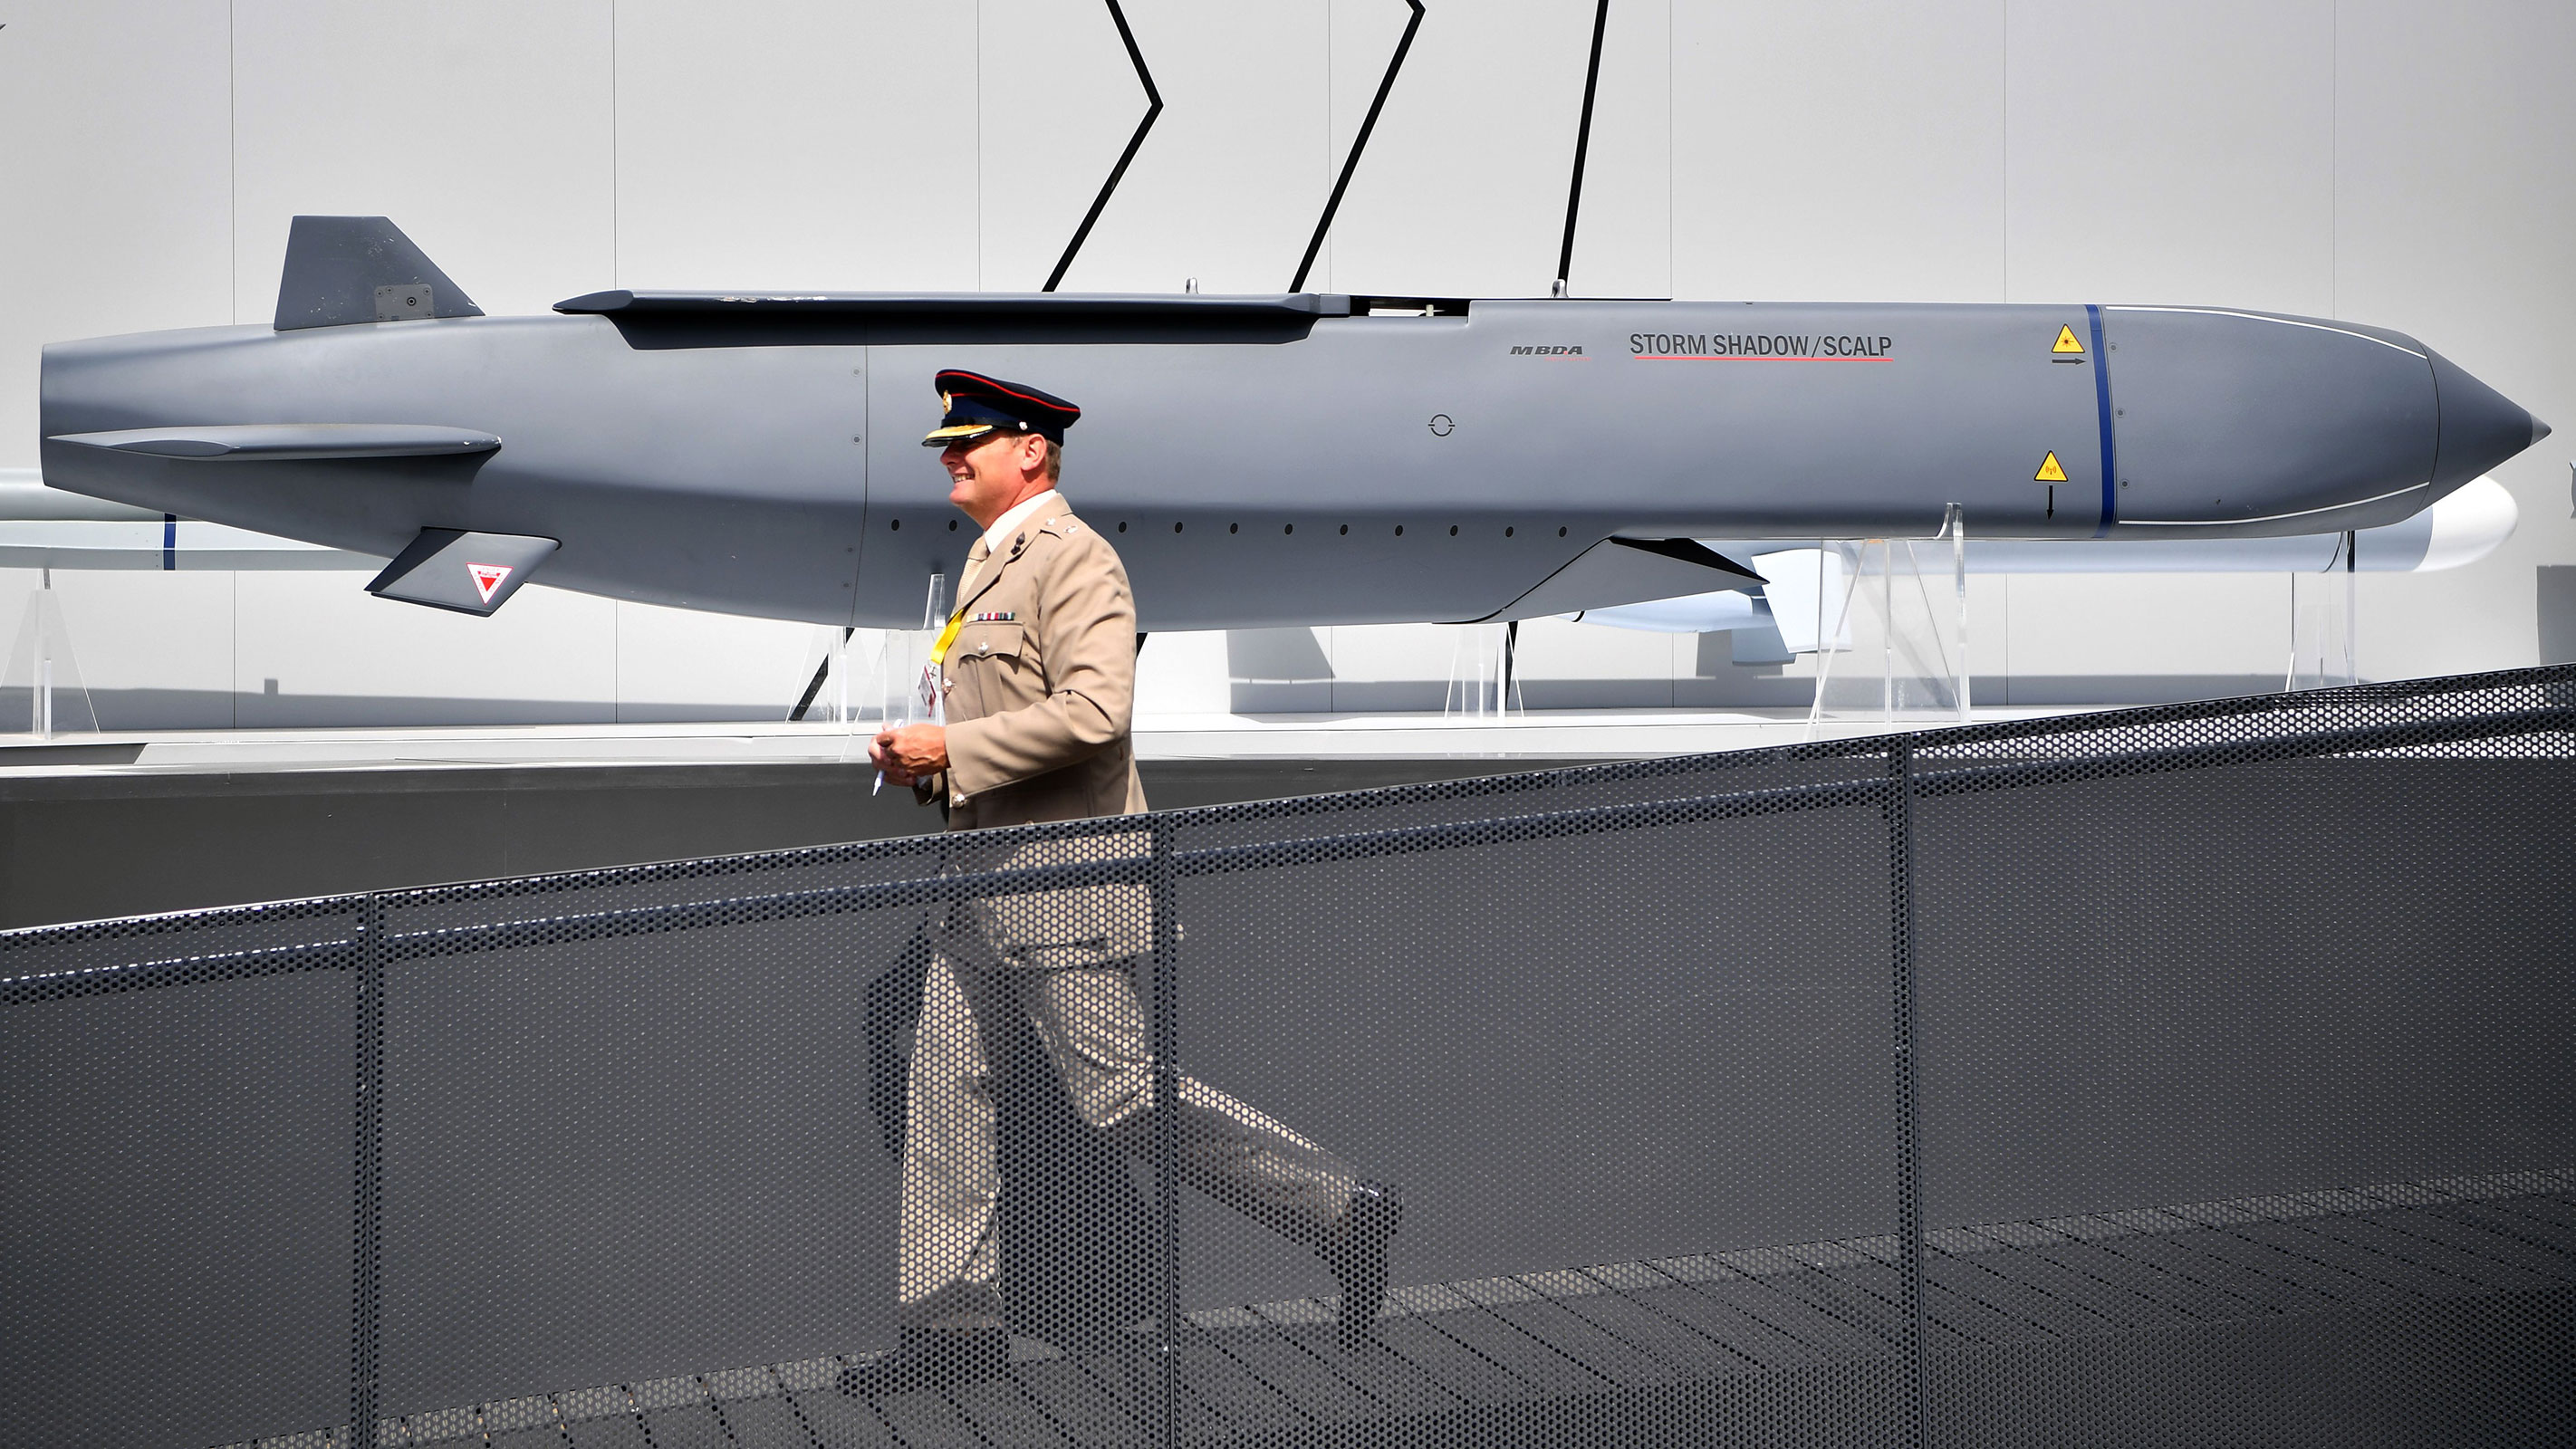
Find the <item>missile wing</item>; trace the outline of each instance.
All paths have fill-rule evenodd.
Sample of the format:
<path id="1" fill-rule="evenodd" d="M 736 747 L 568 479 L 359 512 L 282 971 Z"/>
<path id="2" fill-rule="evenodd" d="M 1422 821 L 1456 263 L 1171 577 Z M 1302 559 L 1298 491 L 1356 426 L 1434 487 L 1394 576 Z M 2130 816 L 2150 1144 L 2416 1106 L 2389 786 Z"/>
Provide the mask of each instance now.
<path id="1" fill-rule="evenodd" d="M 296 218 L 275 325 L 183 330 L 51 345 L 43 363 L 43 470 L 51 487 L 374 557 L 413 560 L 392 596 L 448 607 L 500 606 L 468 576 L 460 536 L 512 540 L 511 580 L 718 612 L 886 628 L 915 625 L 926 574 L 957 571 L 972 537 L 946 502 L 947 477 L 917 441 L 935 414 L 931 375 L 951 365 L 1026 380 L 1084 405 L 1064 466 L 1066 494 L 1121 549 L 1148 629 L 1521 618 L 1752 586 L 1748 563 L 1690 542 L 1931 535 L 1955 503 L 1977 539 L 2197 539 L 2309 535 L 2380 526 L 2412 515 L 2546 433 L 2528 413 L 2414 339 L 2368 326 L 2222 309 L 1413 298 L 604 292 L 564 302 L 548 317 L 486 317 L 385 218 Z"/>

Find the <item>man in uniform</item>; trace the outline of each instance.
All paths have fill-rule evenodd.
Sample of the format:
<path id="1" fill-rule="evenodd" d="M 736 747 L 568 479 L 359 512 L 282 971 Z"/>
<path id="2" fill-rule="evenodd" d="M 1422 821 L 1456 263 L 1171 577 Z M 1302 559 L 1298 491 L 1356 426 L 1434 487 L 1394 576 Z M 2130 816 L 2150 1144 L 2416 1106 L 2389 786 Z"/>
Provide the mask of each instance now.
<path id="1" fill-rule="evenodd" d="M 1152 946 L 1152 896 L 1134 881 L 957 901 L 936 928 L 907 1090 L 898 1283 L 903 1346 L 844 1372 L 843 1391 L 870 1396 L 994 1375 L 1007 1363 L 1008 1337 L 997 1287 L 994 1042 L 1012 1012 L 1031 1021 L 1081 1120 L 1121 1148 L 1150 1155 L 1157 1113 L 1170 1112 L 1182 1180 L 1320 1253 L 1340 1281 L 1344 1338 L 1362 1339 L 1384 1299 L 1387 1243 L 1402 1213 L 1392 1188 L 1360 1180 L 1332 1153 L 1204 1084 L 1180 1077 L 1172 1105 L 1155 1102 L 1154 1063 L 1133 974 Z M 1075 405 L 1032 387 L 951 369 L 936 376 L 946 415 L 927 438 L 952 476 L 951 501 L 984 530 L 965 562 L 955 609 L 930 665 L 947 721 L 881 731 L 869 752 L 887 779 L 947 806 L 952 831 L 1139 813 L 1146 809 L 1130 739 L 1137 639 L 1131 588 L 1115 549 L 1055 492 L 1065 431 L 1081 415 Z M 967 867 L 997 869 L 1133 860 L 1146 853 L 1141 829 L 1002 843 Z"/>

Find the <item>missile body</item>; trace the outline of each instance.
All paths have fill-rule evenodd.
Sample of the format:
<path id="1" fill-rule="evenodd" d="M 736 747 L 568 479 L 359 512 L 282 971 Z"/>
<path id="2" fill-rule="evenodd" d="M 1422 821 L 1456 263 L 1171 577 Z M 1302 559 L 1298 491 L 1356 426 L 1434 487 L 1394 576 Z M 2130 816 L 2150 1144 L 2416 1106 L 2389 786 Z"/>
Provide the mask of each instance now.
<path id="1" fill-rule="evenodd" d="M 606 293 L 559 304 L 557 316 L 286 325 L 202 329 L 54 344 L 43 357 L 43 469 L 51 487 L 384 558 L 436 529 L 560 542 L 540 563 L 546 583 L 612 597 L 759 616 L 883 627 L 918 624 L 925 575 L 957 572 L 975 534 L 946 502 L 947 476 L 919 439 L 938 414 L 930 376 L 952 365 L 1036 384 L 1084 406 L 1064 459 L 1064 491 L 1126 559 L 1146 629 L 1531 617 L 1707 591 L 1743 576 L 1691 541 L 1928 536 L 1955 502 L 1976 539 L 2155 539 L 2308 535 L 2387 524 L 2414 513 L 2545 433 L 2530 415 L 2408 337 L 2346 324 L 2205 309 L 1500 300 L 1390 306 L 1347 297 L 832 296 Z"/>

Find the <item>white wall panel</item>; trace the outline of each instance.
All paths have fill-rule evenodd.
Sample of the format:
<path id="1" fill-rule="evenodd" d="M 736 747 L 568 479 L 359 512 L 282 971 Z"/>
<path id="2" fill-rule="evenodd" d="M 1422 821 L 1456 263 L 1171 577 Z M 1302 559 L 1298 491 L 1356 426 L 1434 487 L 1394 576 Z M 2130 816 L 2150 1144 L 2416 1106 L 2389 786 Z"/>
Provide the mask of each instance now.
<path id="1" fill-rule="evenodd" d="M 2008 301 L 2200 302 L 2329 316 L 2334 310 L 2334 0 L 2166 0 L 2153 6 L 2100 3 L 2014 5 L 2006 34 Z"/>
<path id="2" fill-rule="evenodd" d="M 2290 589 L 2286 575 L 2169 575 L 2020 575 L 2005 580 L 2007 602 L 1999 641 L 1984 612 L 1972 618 L 1971 668 L 1983 675 L 1994 644 L 2000 642 L 2011 673 L 2004 698 L 1982 698 L 1981 703 L 2024 705 L 2149 702 L 2279 689 L 2290 651 Z"/>
<path id="3" fill-rule="evenodd" d="M 1546 297 L 1555 276 L 1591 33 L 1592 7 L 1576 4 L 1508 6 L 1429 2 L 1418 33 L 1336 217 L 1331 240 L 1330 288 L 1337 291 Z M 1367 111 L 1409 11 L 1394 0 L 1337 0 L 1332 9 L 1332 135 L 1337 169 Z"/>
<path id="4" fill-rule="evenodd" d="M 1231 707 L 1226 655 L 1227 631 L 1175 631 L 1151 635 L 1139 656 L 1135 711 L 1140 715 L 1226 713 Z"/>
<path id="5" fill-rule="evenodd" d="M 1191 276 L 1205 292 L 1275 292 L 1285 289 L 1321 209 L 1336 159 L 1327 122 L 1327 0 L 1275 0 L 1223 5 L 1197 0 L 1127 0 L 1123 7 L 1166 105 L 1061 286 L 1082 291 L 1179 291 Z M 1095 192 L 1107 170 L 1107 161 L 1080 179 Z M 1130 131 L 1142 109 L 1142 100 L 1122 114 Z M 1072 9 L 1099 11 L 1095 0 L 1074 0 Z M 1059 251 L 1070 235 L 1070 224 L 1053 239 Z"/>
<path id="6" fill-rule="evenodd" d="M 243 321 L 272 318 L 290 218 L 298 213 L 388 215 L 488 314 L 540 312 L 562 298 L 609 286 L 612 270 L 611 0 L 384 0 L 360 6 L 328 0 L 236 0 L 233 39 L 237 185 L 235 299 Z"/>
<path id="7" fill-rule="evenodd" d="M 1515 652 L 1515 673 L 1519 686 L 1518 701 L 1530 708 L 1664 708 L 1673 706 L 1676 671 L 1690 669 L 1699 636 L 1626 630 L 1543 617 L 1522 622 Z"/>
<path id="8" fill-rule="evenodd" d="M 1678 638 L 1672 701 L 1678 708 L 1714 710 L 1765 710 L 1801 715 L 1812 706 L 1814 687 L 1814 656 L 1801 656 L 1786 664 L 1738 665 L 1733 662 L 1732 635 L 1720 633 Z"/>
<path id="9" fill-rule="evenodd" d="M 312 572 L 236 574 L 234 680 L 237 724 L 249 728 L 283 725 L 409 723 L 610 722 L 619 695 L 616 603 L 533 584 L 513 595 L 505 608 L 487 619 L 364 595 L 365 575 Z"/>
<path id="10" fill-rule="evenodd" d="M 106 729 L 231 728 L 232 576 L 222 572 L 58 571 L 53 574 L 53 588 L 81 682 L 91 692 L 98 719 Z M 0 651 L 12 651 L 33 593 L 41 583 L 40 570 L 0 570 Z M 26 730 L 28 720 L 0 720 L 0 732 Z"/>
<path id="11" fill-rule="evenodd" d="M 977 37 L 971 57 L 955 57 L 953 68 L 961 83 L 971 74 L 979 88 L 974 155 L 981 157 L 979 230 L 984 291 L 1039 291 L 1149 105 L 1106 6 L 1077 0 L 977 0 Z M 930 62 L 946 72 L 950 61 Z"/>
<path id="12" fill-rule="evenodd" d="M 2486 561 L 2444 574 L 2364 577 L 2359 635 L 2364 674 L 2386 678 L 2516 666 L 2537 660 L 2535 567 L 2576 563 L 2576 521 L 2570 520 L 2568 459 L 2576 447 L 2576 267 L 2576 85 L 2576 7 L 2488 0 L 2431 8 L 2379 0 L 2347 0 L 2340 17 L 2338 290 L 2341 315 L 2406 330 L 2557 427 L 2560 433 L 2498 471 L 2522 509 L 2516 536 Z"/>
<path id="13" fill-rule="evenodd" d="M 1669 0 L 1612 0 L 1604 41 L 1570 287 L 1572 295 L 1599 297 L 1660 297 L 1672 294 L 1672 109 L 1671 104 L 1673 7 Z"/>
<path id="14" fill-rule="evenodd" d="M 616 718 L 624 723 L 698 719 L 741 720 L 784 719 L 815 672 L 808 657 L 819 631 L 809 624 L 733 617 L 616 600 L 614 610 Z M 855 662 L 863 668 L 870 652 L 862 646 Z M 853 688 L 852 699 L 856 705 L 864 691 Z"/>
<path id="15" fill-rule="evenodd" d="M 230 694 L 233 660 L 233 575 L 216 572 L 56 572 L 54 582 L 75 652 L 106 728 L 221 728 L 233 725 Z"/>
<path id="16" fill-rule="evenodd" d="M 618 0 L 615 20 L 617 285 L 638 288 L 824 290 L 973 290 L 977 284 L 977 39 L 973 4 L 880 0 Z"/>
<path id="17" fill-rule="evenodd" d="M 0 13 L 0 207 L 0 401 L 0 468 L 37 465 L 39 349 L 47 341 L 232 322 L 227 7 L 221 0 L 37 0 Z"/>
<path id="18" fill-rule="evenodd" d="M 1343 711 L 1440 710 L 1463 630 L 1436 624 L 1337 626 L 1315 630 L 1331 668 L 1333 683 L 1330 708 Z"/>
<path id="19" fill-rule="evenodd" d="M 1991 301 L 2002 294 L 2003 0 L 1820 0 L 1792 5 L 1737 1 L 1676 6 L 1673 15 L 1673 283 L 1676 296 L 1737 299 Z"/>

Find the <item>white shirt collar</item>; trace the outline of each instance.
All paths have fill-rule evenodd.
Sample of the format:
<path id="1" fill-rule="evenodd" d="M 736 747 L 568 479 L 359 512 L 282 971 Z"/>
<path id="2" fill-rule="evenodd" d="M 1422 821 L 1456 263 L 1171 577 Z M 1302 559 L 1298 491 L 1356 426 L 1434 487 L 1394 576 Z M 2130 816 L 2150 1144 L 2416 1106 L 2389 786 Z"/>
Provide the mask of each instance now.
<path id="1" fill-rule="evenodd" d="M 1002 553 L 1005 542 L 1034 515 L 1050 505 L 1060 505 L 1063 501 L 1058 490 L 1049 489 L 1016 505 L 1002 515 L 982 534 L 988 555 L 997 556 Z"/>

